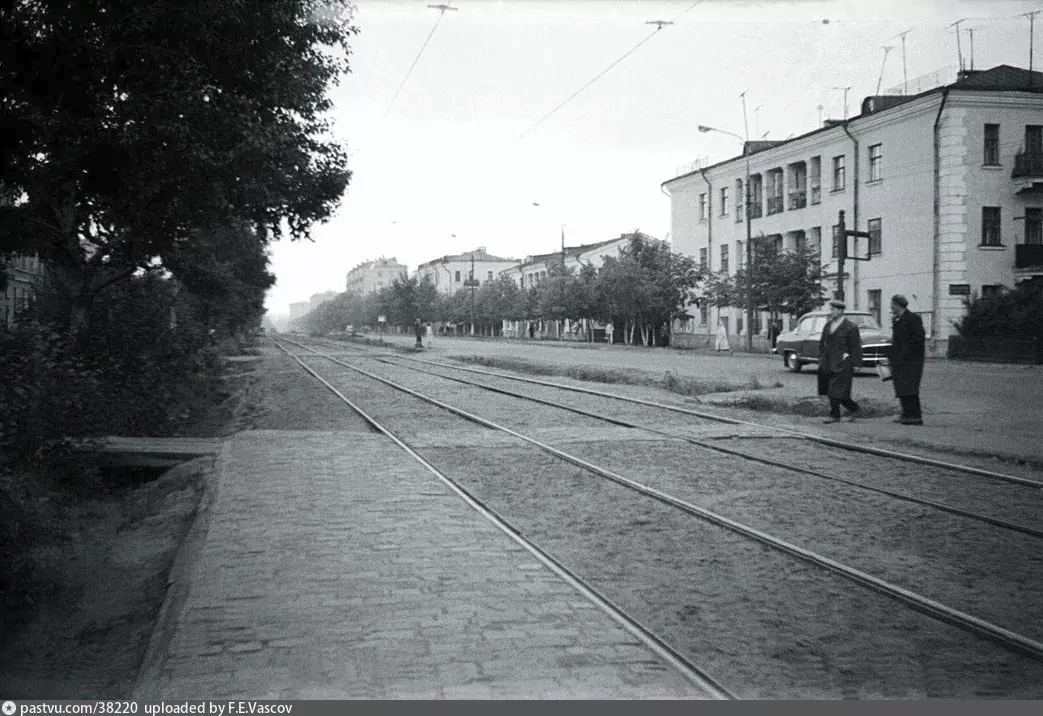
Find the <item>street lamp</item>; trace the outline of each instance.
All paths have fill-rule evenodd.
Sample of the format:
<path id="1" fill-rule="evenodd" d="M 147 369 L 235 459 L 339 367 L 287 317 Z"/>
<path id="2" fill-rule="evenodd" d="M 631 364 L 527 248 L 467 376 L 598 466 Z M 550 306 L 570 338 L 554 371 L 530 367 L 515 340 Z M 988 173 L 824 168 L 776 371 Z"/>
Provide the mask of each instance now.
<path id="1" fill-rule="evenodd" d="M 752 248 L 752 229 L 751 220 L 752 198 L 750 180 L 749 139 L 731 132 L 699 124 L 698 131 L 703 133 L 716 132 L 732 136 L 744 142 L 745 172 L 745 202 L 746 244 L 745 248 L 746 258 L 746 350 L 752 353 L 753 307 L 753 293 L 752 270 L 753 255 Z M 745 99 L 744 101 L 744 117 L 745 115 Z"/>

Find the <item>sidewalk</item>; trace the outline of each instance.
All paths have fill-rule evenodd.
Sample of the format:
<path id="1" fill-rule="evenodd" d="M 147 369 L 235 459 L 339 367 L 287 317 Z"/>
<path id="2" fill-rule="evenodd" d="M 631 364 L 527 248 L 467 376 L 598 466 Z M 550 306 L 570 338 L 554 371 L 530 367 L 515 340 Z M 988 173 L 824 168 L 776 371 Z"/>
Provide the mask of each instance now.
<path id="1" fill-rule="evenodd" d="M 856 399 L 870 398 L 880 403 L 894 405 L 896 415 L 825 426 L 818 417 L 747 411 L 748 420 L 785 424 L 795 429 L 819 435 L 858 440 L 868 439 L 891 445 L 913 445 L 939 451 L 979 455 L 1043 464 L 1043 366 L 967 363 L 933 360 L 927 363 L 922 394 L 925 411 L 925 426 L 910 427 L 891 422 L 899 411 L 891 386 L 868 373 L 855 379 Z M 629 369 L 663 376 L 668 370 L 678 376 L 746 382 L 754 376 L 764 387 L 782 383 L 782 387 L 766 387 L 758 391 L 725 393 L 700 397 L 700 402 L 725 406 L 747 395 L 762 395 L 793 403 L 816 396 L 814 366 L 807 366 L 800 375 L 787 372 L 777 355 L 736 353 L 732 356 L 719 356 L 712 351 L 546 341 L 532 341 L 438 337 L 424 351 L 431 357 L 471 356 L 481 354 L 563 365 L 595 364 L 604 368 Z M 978 381 L 984 386 L 978 396 L 953 389 L 966 381 Z M 381 338 L 398 346 L 413 347 L 414 337 L 390 335 Z M 1015 408 L 1007 395 L 1013 392 L 1023 399 Z"/>
<path id="2" fill-rule="evenodd" d="M 570 698 L 611 699 L 706 698 L 686 679 L 386 438 L 366 432 L 247 431 L 228 440 L 218 460 L 217 485 L 210 492 L 211 505 L 204 510 L 171 577 L 173 584 L 135 694 L 135 699 L 441 699 Z"/>

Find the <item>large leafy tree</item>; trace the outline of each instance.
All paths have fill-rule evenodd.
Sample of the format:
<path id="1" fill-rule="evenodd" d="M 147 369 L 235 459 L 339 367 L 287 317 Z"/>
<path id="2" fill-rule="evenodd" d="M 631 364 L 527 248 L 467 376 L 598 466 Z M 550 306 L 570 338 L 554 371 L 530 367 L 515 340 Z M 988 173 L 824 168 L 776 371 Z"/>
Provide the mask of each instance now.
<path id="1" fill-rule="evenodd" d="M 781 249 L 776 242 L 763 240 L 763 236 L 753 246 L 752 294 L 754 307 L 758 310 L 766 310 L 774 317 L 784 314 L 796 317 L 819 307 L 823 299 L 822 267 L 818 251 L 805 245 L 789 250 Z M 730 296 L 732 304 L 745 308 L 747 303 L 746 266 L 735 275 Z"/>
<path id="2" fill-rule="evenodd" d="M 329 138 L 327 89 L 348 69 L 351 5 L 338 0 L 276 0 L 187 4 L 162 0 L 16 0 L 0 4 L 0 120 L 4 190 L 18 198 L 14 204 L 0 207 L 0 251 L 40 255 L 72 300 L 71 328 L 83 327 L 92 298 L 107 285 L 146 267 L 161 266 L 175 250 L 190 251 L 202 230 L 236 221 L 249 222 L 261 244 L 287 233 L 294 239 L 308 237 L 311 224 L 329 218 L 350 179 L 344 150 Z"/>

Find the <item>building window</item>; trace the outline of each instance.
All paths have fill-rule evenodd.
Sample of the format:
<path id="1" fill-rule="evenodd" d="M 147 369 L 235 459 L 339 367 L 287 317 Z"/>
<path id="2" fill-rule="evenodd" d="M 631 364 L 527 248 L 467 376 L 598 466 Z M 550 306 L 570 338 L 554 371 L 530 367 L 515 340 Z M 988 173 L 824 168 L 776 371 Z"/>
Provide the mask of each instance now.
<path id="1" fill-rule="evenodd" d="M 868 310 L 878 324 L 882 325 L 881 314 L 881 305 L 882 291 L 879 289 L 872 289 L 868 291 Z"/>
<path id="2" fill-rule="evenodd" d="M 831 258 L 837 258 L 839 250 L 839 224 L 837 225 L 833 225 L 832 230 L 832 247 Z"/>
<path id="3" fill-rule="evenodd" d="M 701 221 L 706 220 L 707 216 L 707 193 L 700 193 L 699 198 L 699 220 Z"/>
<path id="4" fill-rule="evenodd" d="M 725 273 L 728 273 L 729 269 L 729 248 L 726 244 L 721 246 L 720 261 L 720 270 Z"/>
<path id="5" fill-rule="evenodd" d="M 743 180 L 736 180 L 735 188 L 736 204 L 736 222 L 739 223 L 744 220 L 744 210 L 746 199 L 743 192 L 744 190 Z"/>
<path id="6" fill-rule="evenodd" d="M 1037 157 L 1043 153 L 1043 126 L 1039 125 L 1026 125 L 1025 132 L 1025 146 L 1027 154 L 1032 155 Z"/>
<path id="7" fill-rule="evenodd" d="M 810 171 L 810 202 L 812 205 L 819 204 L 821 200 L 821 156 L 816 156 L 811 158 Z"/>
<path id="8" fill-rule="evenodd" d="M 870 145 L 868 149 L 869 173 L 869 182 L 878 181 L 882 179 L 882 144 Z"/>
<path id="9" fill-rule="evenodd" d="M 879 217 L 874 219 L 869 219 L 867 223 L 868 227 L 868 233 L 870 234 L 869 241 L 868 252 L 870 256 L 875 255 L 880 255 L 882 252 L 882 221 Z"/>
<path id="10" fill-rule="evenodd" d="M 996 207 L 982 206 L 982 227 L 981 246 L 1002 246 L 1001 237 L 1001 207 Z"/>
<path id="11" fill-rule="evenodd" d="M 728 187 L 722 187 L 720 190 L 720 200 L 721 208 L 720 212 L 721 216 L 726 216 L 729 212 L 729 193 Z"/>
<path id="12" fill-rule="evenodd" d="M 707 268 L 707 249 L 702 247 L 699 251 L 699 260 L 700 268 L 704 270 Z"/>
<path id="13" fill-rule="evenodd" d="M 840 191 L 845 189 L 845 156 L 843 155 L 833 157 L 833 178 L 832 191 Z"/>
<path id="14" fill-rule="evenodd" d="M 994 285 L 983 285 L 981 294 L 982 298 L 997 297 L 1001 295 L 1005 287 L 1001 284 Z"/>
<path id="15" fill-rule="evenodd" d="M 997 166 L 1000 164 L 999 151 L 999 136 L 1000 124 L 984 124 L 984 150 L 983 163 L 987 166 Z"/>
<path id="16" fill-rule="evenodd" d="M 455 273 L 455 281 L 460 283 L 461 279 L 461 273 L 458 269 Z"/>
<path id="17" fill-rule="evenodd" d="M 738 241 L 736 244 L 736 270 L 739 271 L 743 270 L 744 260 L 745 255 L 744 252 L 744 242 Z"/>
<path id="18" fill-rule="evenodd" d="M 1026 208 L 1025 213 L 1025 243 L 1033 245 L 1043 245 L 1043 208 Z"/>
<path id="19" fill-rule="evenodd" d="M 706 325 L 708 321 L 708 307 L 705 302 L 699 306 L 700 314 L 700 321 L 702 325 Z"/>
<path id="20" fill-rule="evenodd" d="M 492 280 L 493 282 L 493 271 L 488 271 L 487 274 L 487 280 L 491 282 Z"/>

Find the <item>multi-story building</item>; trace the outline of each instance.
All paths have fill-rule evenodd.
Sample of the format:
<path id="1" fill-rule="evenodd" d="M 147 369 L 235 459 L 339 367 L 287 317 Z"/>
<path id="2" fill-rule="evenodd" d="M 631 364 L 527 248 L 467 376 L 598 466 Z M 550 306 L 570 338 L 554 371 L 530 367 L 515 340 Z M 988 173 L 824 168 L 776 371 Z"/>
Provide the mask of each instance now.
<path id="1" fill-rule="evenodd" d="M 784 249 L 804 243 L 820 250 L 831 289 L 835 289 L 838 265 L 835 232 L 840 211 L 844 211 L 846 229 L 870 233 L 870 238 L 848 238 L 848 254 L 871 260 L 845 262 L 844 294 L 850 310 L 868 310 L 886 325 L 888 296 L 902 292 L 925 321 L 931 352 L 944 354 L 953 325 L 964 315 L 964 299 L 1043 274 L 1043 74 L 1005 65 L 982 71 L 963 71 L 956 82 L 910 96 L 877 96 L 864 99 L 860 114 L 848 120 L 831 120 L 812 132 L 783 142 L 746 142 L 743 155 L 680 175 L 663 183 L 671 198 L 672 232 L 675 250 L 690 255 L 711 270 L 734 274 L 745 260 L 746 222 L 743 197 L 749 188 L 749 217 L 752 241 L 773 241 Z M 734 334 L 744 332 L 742 311 L 736 308 L 701 308 L 693 331 L 704 332 L 724 317 Z"/>
<path id="2" fill-rule="evenodd" d="M 313 311 L 320 305 L 333 299 L 338 295 L 336 291 L 328 291 L 312 295 L 309 300 L 309 310 Z"/>
<path id="3" fill-rule="evenodd" d="M 0 257 L 0 261 L 3 265 L 6 276 L 6 288 L 0 296 L 0 327 L 12 327 L 17 313 L 27 307 L 34 297 L 37 285 L 44 279 L 44 267 L 38 256 L 17 256 Z"/>
<path id="4" fill-rule="evenodd" d="M 565 270 L 578 271 L 584 264 L 600 268 L 605 257 L 618 255 L 621 248 L 626 245 L 629 235 L 624 234 L 617 238 L 595 243 L 572 247 L 565 246 L 561 251 L 545 254 L 528 256 L 521 262 L 502 271 L 502 275 L 511 277 L 520 287 L 526 289 L 546 279 L 551 266 L 560 266 L 564 260 Z M 652 238 L 641 234 L 646 239 Z"/>
<path id="5" fill-rule="evenodd" d="M 486 282 L 496 280 L 502 271 L 517 264 L 514 258 L 502 258 L 489 254 L 484 246 L 471 251 L 453 255 L 447 255 L 418 266 L 416 276 L 422 281 L 426 276 L 441 294 L 451 296 L 463 288 L 469 288 L 472 284 L 468 283 L 473 273 L 474 287 L 479 287 Z"/>
<path id="6" fill-rule="evenodd" d="M 312 309 L 309 301 L 302 301 L 300 302 L 294 302 L 289 304 L 289 321 L 294 321 L 306 315 Z"/>
<path id="7" fill-rule="evenodd" d="M 382 258 L 365 262 L 356 266 L 346 276 L 346 290 L 362 296 L 377 292 L 391 285 L 395 278 L 407 278 L 409 269 L 404 265 L 399 263 L 396 258 Z"/>

